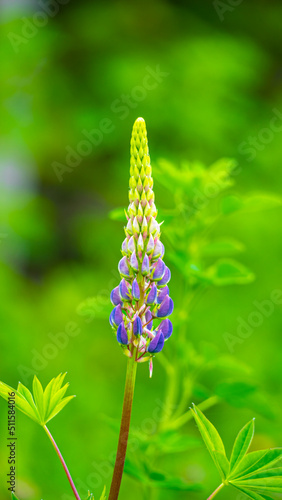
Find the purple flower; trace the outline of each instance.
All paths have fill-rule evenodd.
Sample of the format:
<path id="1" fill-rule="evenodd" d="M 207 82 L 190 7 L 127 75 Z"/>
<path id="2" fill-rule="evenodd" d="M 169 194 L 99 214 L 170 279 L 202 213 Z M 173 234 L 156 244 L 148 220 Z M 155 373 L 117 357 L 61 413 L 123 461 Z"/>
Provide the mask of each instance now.
<path id="1" fill-rule="evenodd" d="M 123 346 L 125 354 L 137 362 L 150 361 L 150 374 L 152 374 L 152 359 L 154 354 L 162 350 L 165 342 L 171 335 L 173 329 L 171 321 L 167 317 L 173 312 L 173 302 L 169 295 L 169 289 L 167 285 L 170 279 L 170 271 L 163 261 L 164 251 L 164 246 L 160 240 L 161 229 L 157 219 L 157 209 L 155 205 L 155 198 L 145 122 L 141 117 L 134 122 L 131 140 L 130 174 L 129 187 L 129 204 L 126 214 L 125 238 L 122 244 L 122 258 L 119 263 L 118 267 L 121 278 L 120 284 L 111 291 L 111 300 L 114 306 L 110 316 L 110 321 L 118 342 Z"/>
<path id="2" fill-rule="evenodd" d="M 156 302 L 157 296 L 157 288 L 155 283 L 153 283 L 150 291 L 147 297 L 146 301 L 147 305 L 152 305 Z"/>
<path id="3" fill-rule="evenodd" d="M 172 335 L 173 327 L 173 326 L 170 320 L 168 319 L 166 319 L 162 321 L 159 326 L 159 331 L 160 329 L 163 333 L 165 341 L 166 340 Z"/>
<path id="4" fill-rule="evenodd" d="M 123 321 L 122 321 L 119 326 L 117 330 L 117 338 L 118 342 L 124 345 L 127 345 L 128 343 L 128 337 L 126 329 Z"/>
<path id="5" fill-rule="evenodd" d="M 164 345 L 164 336 L 161 330 L 159 330 L 156 334 L 154 338 L 150 343 L 147 350 L 152 354 L 160 352 L 163 349 Z"/>
<path id="6" fill-rule="evenodd" d="M 163 261 L 159 258 L 155 266 L 154 271 L 152 277 L 153 280 L 158 281 L 162 279 L 164 275 L 166 268 L 166 267 Z"/>
<path id="7" fill-rule="evenodd" d="M 155 245 L 153 254 L 153 258 L 156 259 L 160 257 L 163 257 L 164 253 L 164 246 L 160 240 L 157 240 L 156 244 Z"/>
<path id="8" fill-rule="evenodd" d="M 119 294 L 119 285 L 112 290 L 110 297 L 111 301 L 114 304 L 112 305 L 117 305 L 122 304 L 122 301 Z"/>
<path id="9" fill-rule="evenodd" d="M 129 277 L 130 274 L 128 265 L 127 260 L 128 259 L 124 256 L 119 262 L 118 268 L 121 275 L 121 276 L 125 277 Z"/>
<path id="10" fill-rule="evenodd" d="M 110 318 L 110 325 L 116 328 L 119 326 L 123 319 L 122 309 L 120 304 L 114 308 L 111 313 Z"/>
<path id="11" fill-rule="evenodd" d="M 128 241 L 126 237 L 122 244 L 122 251 L 125 255 L 127 252 L 127 247 Z"/>
<path id="12" fill-rule="evenodd" d="M 142 275 L 145 276 L 149 273 L 149 259 L 147 254 L 145 254 L 143 259 L 141 271 Z"/>
<path id="13" fill-rule="evenodd" d="M 164 286 L 169 282 L 171 277 L 171 273 L 168 267 L 166 266 L 165 272 L 163 277 L 162 278 L 158 283 L 158 286 Z"/>
<path id="14" fill-rule="evenodd" d="M 121 297 L 123 301 L 129 301 L 130 299 L 129 285 L 128 284 L 125 280 L 124 278 L 123 278 L 120 283 L 119 287 L 119 291 L 120 297 Z"/>
<path id="15" fill-rule="evenodd" d="M 152 319 L 152 315 L 150 311 L 147 311 L 145 314 L 145 320 L 147 324 L 148 322 L 147 327 L 150 331 L 151 329 L 153 324 Z"/>
<path id="16" fill-rule="evenodd" d="M 128 242 L 128 250 L 131 254 L 132 253 L 135 251 L 135 241 L 133 236 L 132 235 Z"/>
<path id="17" fill-rule="evenodd" d="M 131 266 L 133 270 L 137 272 L 139 267 L 139 265 L 135 250 L 134 250 L 131 256 L 130 263 Z"/>
<path id="18" fill-rule="evenodd" d="M 159 308 L 156 315 L 157 317 L 162 318 L 168 316 L 172 313 L 174 306 L 172 299 L 168 296 L 170 295 L 166 295 Z"/>
<path id="19" fill-rule="evenodd" d="M 138 283 L 136 278 L 135 278 L 132 284 L 132 296 L 134 299 L 138 301 L 140 298 L 140 291 Z"/>
<path id="20" fill-rule="evenodd" d="M 169 294 L 169 290 L 168 286 L 166 286 L 160 290 L 157 297 L 157 303 L 160 304 L 161 304 L 161 303 L 167 294 L 168 296 Z"/>
<path id="21" fill-rule="evenodd" d="M 154 240 L 152 235 L 150 233 L 150 235 L 147 245 L 146 252 L 150 254 L 153 251 L 154 247 Z"/>
<path id="22" fill-rule="evenodd" d="M 142 334 L 142 322 L 139 316 L 138 316 L 134 319 L 133 326 L 133 332 L 135 336 L 138 336 Z"/>

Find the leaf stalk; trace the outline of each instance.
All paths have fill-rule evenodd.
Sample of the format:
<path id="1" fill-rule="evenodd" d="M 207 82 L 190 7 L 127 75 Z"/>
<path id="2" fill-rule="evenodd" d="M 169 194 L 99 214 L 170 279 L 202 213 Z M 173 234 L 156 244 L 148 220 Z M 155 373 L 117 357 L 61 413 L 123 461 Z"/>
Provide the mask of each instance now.
<path id="1" fill-rule="evenodd" d="M 210 500 L 214 498 L 220 490 L 224 487 L 224 483 L 221 483 L 215 491 L 209 496 L 207 500 Z"/>
<path id="2" fill-rule="evenodd" d="M 70 473 L 62 455 L 51 433 L 47 427 L 46 425 L 43 427 L 46 433 L 54 447 L 56 451 L 64 469 L 71 487 L 73 492 L 76 499 L 77 500 L 81 500 L 75 486 Z"/>

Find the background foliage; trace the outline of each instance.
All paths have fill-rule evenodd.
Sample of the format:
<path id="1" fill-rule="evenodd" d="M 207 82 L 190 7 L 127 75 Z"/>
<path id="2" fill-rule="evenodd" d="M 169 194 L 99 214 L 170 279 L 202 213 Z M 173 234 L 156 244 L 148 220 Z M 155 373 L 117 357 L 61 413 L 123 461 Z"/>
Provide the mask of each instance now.
<path id="1" fill-rule="evenodd" d="M 67 2 L 41 27 L 27 29 L 26 17 L 33 25 L 48 2 L 2 1 L 2 74 L 0 191 L 1 355 L 1 379 L 15 387 L 19 379 L 30 388 L 34 372 L 44 385 L 60 372 L 67 371 L 72 393 L 79 395 L 50 425 L 83 496 L 87 485 L 97 497 L 110 481 L 112 457 L 116 447 L 116 429 L 121 407 L 126 362 L 108 324 L 109 292 L 117 283 L 117 263 L 124 231 L 118 208 L 126 205 L 129 170 L 129 136 L 136 116 L 143 116 L 147 123 L 159 220 L 164 220 L 163 239 L 167 249 L 166 260 L 172 270 L 171 294 L 176 305 L 174 335 L 163 352 L 169 364 L 162 357 L 155 361 L 153 379 L 149 381 L 147 365 L 139 366 L 130 449 L 121 495 L 121 499 L 159 498 L 155 486 L 162 486 L 161 499 L 205 498 L 219 483 L 193 420 L 171 425 L 171 413 L 187 410 L 192 402 L 209 401 L 206 414 L 218 428 L 230 454 L 237 431 L 249 420 L 256 416 L 256 431 L 251 450 L 281 445 L 281 306 L 277 305 L 244 339 L 238 337 L 239 317 L 246 321 L 257 308 L 253 303 L 269 300 L 274 290 L 281 289 L 281 206 L 281 131 L 271 132 L 272 119 L 282 113 L 281 26 L 282 5 L 277 2 L 244 2 L 226 11 L 222 21 L 212 2 L 128 2 Z M 69 488 L 53 451 L 40 428 L 18 413 L 18 494 L 21 500 L 68 498 Z M 66 163 L 66 146 L 76 150 L 85 130 L 97 129 L 102 120 L 111 119 L 112 129 L 71 171 L 64 173 L 61 183 L 54 171 L 54 162 Z M 1 497 L 6 498 L 5 474 L 7 458 L 5 448 L 7 411 L 4 400 L 0 402 L 0 457 Z M 158 66 L 165 74 L 153 89 L 144 91 L 144 77 Z M 202 197 L 216 181 L 218 169 L 227 171 L 224 187 Z M 10 33 L 20 36 L 30 35 L 15 48 Z M 228 489 L 220 493 L 222 499 L 240 499 Z M 226 334 L 240 339 L 231 347 Z M 246 149 L 253 137 L 257 141 L 251 152 Z M 218 168 L 218 158 L 235 158 L 236 164 L 224 159 Z M 196 491 L 183 492 L 189 482 Z M 169 395 L 164 386 L 169 381 Z M 197 491 L 197 483 L 205 490 Z M 216 164 L 211 171 L 205 167 Z"/>

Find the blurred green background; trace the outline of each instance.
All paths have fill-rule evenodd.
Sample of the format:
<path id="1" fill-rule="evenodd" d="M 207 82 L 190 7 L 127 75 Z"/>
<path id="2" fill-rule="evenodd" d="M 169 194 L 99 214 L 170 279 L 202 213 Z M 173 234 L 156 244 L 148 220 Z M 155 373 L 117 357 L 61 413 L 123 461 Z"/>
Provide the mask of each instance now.
<path id="1" fill-rule="evenodd" d="M 1 68 L 2 84 L 0 170 L 0 256 L 1 294 L 0 379 L 13 386 L 20 380 L 30 387 L 34 372 L 44 385 L 61 371 L 66 371 L 71 393 L 78 396 L 49 426 L 61 448 L 82 496 L 88 486 L 98 498 L 104 485 L 110 486 L 111 463 L 118 435 L 102 415 L 118 420 L 121 410 L 126 361 L 108 324 L 109 294 L 118 281 L 117 270 L 124 224 L 109 217 L 109 212 L 128 203 L 129 143 L 133 122 L 139 115 L 146 119 L 155 185 L 156 203 L 163 221 L 163 241 L 170 250 L 165 260 L 172 269 L 171 294 L 175 303 L 175 334 L 165 347 L 165 355 L 177 364 L 178 342 L 178 317 L 188 321 L 186 342 L 181 344 L 182 359 L 187 354 L 188 364 L 207 363 L 206 358 L 223 359 L 231 370 L 213 371 L 200 381 L 192 395 L 195 404 L 214 393 L 209 382 L 238 384 L 239 395 L 225 397 L 206 413 L 226 440 L 228 453 L 239 427 L 255 415 L 257 432 L 254 447 L 281 446 L 281 305 L 276 305 L 272 313 L 242 342 L 236 344 L 232 353 L 225 340 L 227 332 L 236 336 L 239 316 L 246 320 L 255 307 L 252 302 L 268 300 L 273 290 L 281 289 L 281 206 L 262 211 L 235 212 L 211 228 L 211 238 L 226 236 L 243 242 L 245 249 L 239 260 L 257 276 L 247 285 L 207 286 L 186 319 L 186 306 L 183 302 L 183 277 L 176 261 L 187 241 L 177 241 L 176 224 L 169 210 L 177 204 L 176 188 L 166 185 L 166 175 L 161 158 L 173 163 L 179 173 L 181 162 L 198 162 L 209 165 L 223 157 L 235 158 L 239 166 L 235 191 L 242 197 L 247 193 L 265 191 L 279 197 L 282 187 L 281 164 L 282 108 L 281 24 L 282 4 L 274 1 L 239 2 L 235 8 L 226 0 L 224 9 L 210 1 L 108 1 L 100 2 L 1 0 Z M 72 498 L 69 486 L 54 452 L 41 429 L 22 415 L 17 416 L 18 451 L 18 494 L 22 500 L 47 500 Z M 161 491 L 161 499 L 205 499 L 220 483 L 204 445 L 200 443 L 178 454 L 169 453 L 158 458 L 155 468 L 202 485 L 201 492 Z M 147 364 L 139 366 L 133 414 L 133 427 L 143 433 L 154 432 L 165 395 L 165 371 L 156 358 L 153 378 L 149 381 Z M 7 499 L 6 403 L 0 402 L 0 498 Z M 124 476 L 120 498 L 127 500 L 145 498 L 141 485 L 131 477 Z M 200 437 L 193 421 L 183 427 L 184 435 Z M 243 498 L 228 488 L 220 493 L 222 499 Z M 87 316 L 81 314 L 80 304 L 92 296 Z M 93 131 L 96 144 L 82 143 L 87 132 Z M 182 220 L 189 233 L 190 215 Z M 65 335 L 68 328 L 74 328 L 75 335 Z M 252 396 L 252 387 L 259 387 L 257 396 Z M 143 456 L 139 444 L 134 452 Z M 231 355 L 237 359 L 232 370 Z M 237 375 L 239 363 L 245 368 Z M 193 190 L 188 204 L 193 204 Z M 71 163 L 66 157 L 71 150 Z"/>

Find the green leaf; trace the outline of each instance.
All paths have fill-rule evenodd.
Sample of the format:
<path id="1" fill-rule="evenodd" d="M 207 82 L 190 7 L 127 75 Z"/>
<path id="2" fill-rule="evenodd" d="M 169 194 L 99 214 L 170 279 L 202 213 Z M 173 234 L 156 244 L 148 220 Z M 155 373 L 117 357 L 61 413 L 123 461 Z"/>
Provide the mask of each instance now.
<path id="1" fill-rule="evenodd" d="M 19 500 L 17 496 L 13 493 L 12 494 L 12 500 Z"/>
<path id="2" fill-rule="evenodd" d="M 227 381 L 217 384 L 214 390 L 216 395 L 228 402 L 231 405 L 238 408 L 245 407 L 259 413 L 265 417 L 270 419 L 274 418 L 274 414 L 267 402 L 267 398 L 258 390 L 257 386 L 250 382 L 242 381 L 227 380 Z"/>
<path id="3" fill-rule="evenodd" d="M 44 394 L 43 389 L 41 384 L 36 376 L 34 376 L 33 383 L 33 395 L 35 404 L 39 414 L 40 416 L 41 422 L 44 426 Z"/>
<path id="4" fill-rule="evenodd" d="M 209 280 L 213 284 L 217 286 L 221 286 L 237 284 L 247 284 L 252 282 L 255 278 L 255 276 L 249 269 L 239 262 L 233 259 L 229 259 L 220 259 L 207 269 L 205 271 L 205 275 Z"/>
<path id="5" fill-rule="evenodd" d="M 240 242 L 234 239 L 227 238 L 225 239 L 218 239 L 207 243 L 203 246 L 202 251 L 202 255 L 205 257 L 221 256 L 232 255 L 236 253 L 242 252 L 244 249 L 244 245 Z"/>
<path id="6" fill-rule="evenodd" d="M 235 211 L 239 210 L 244 213 L 257 212 L 271 209 L 276 208 L 282 205 L 282 198 L 276 195 L 271 194 L 267 193 L 257 193 L 250 196 L 243 198 L 237 196 L 231 195 L 224 197 L 221 201 L 221 210 L 223 214 L 227 215 Z"/>
<path id="7" fill-rule="evenodd" d="M 236 470 L 230 474 L 229 479 L 245 478 L 252 474 L 252 473 L 262 469 L 268 468 L 273 465 L 281 459 L 282 455 L 282 448 L 275 448 L 273 449 L 263 450 L 252 452 L 244 456 L 244 457 L 236 468 Z"/>
<path id="8" fill-rule="evenodd" d="M 63 409 L 63 408 L 74 396 L 63 398 L 69 384 L 65 384 L 65 386 L 61 388 L 64 379 L 66 374 L 60 374 L 59 376 L 51 380 L 44 391 L 41 384 L 35 375 L 34 377 L 33 384 L 33 395 L 24 385 L 19 382 L 17 390 L 16 390 L 1 382 L 0 383 L 0 396 L 7 400 L 10 392 L 14 392 L 15 396 L 16 408 L 38 423 L 43 426 Z"/>
<path id="9" fill-rule="evenodd" d="M 56 380 L 54 377 L 47 385 L 44 392 L 44 414 L 47 415 L 49 414 L 50 410 L 49 411 L 50 407 L 51 399 L 54 388 L 54 387 Z"/>
<path id="10" fill-rule="evenodd" d="M 234 471 L 236 467 L 241 461 L 247 452 L 252 441 L 254 433 L 254 418 L 242 428 L 238 434 L 235 441 L 232 452 L 230 460 L 230 472 Z"/>
<path id="11" fill-rule="evenodd" d="M 35 421 L 38 422 L 39 418 L 39 417 L 38 413 L 34 404 L 33 402 L 33 405 L 29 403 L 25 397 L 18 391 L 17 391 L 11 387 L 1 382 L 0 383 L 0 396 L 2 396 L 7 402 L 9 397 L 9 393 L 14 392 L 16 396 L 15 399 L 16 404 L 16 408 L 18 409 Z M 32 401 L 33 401 L 31 394 L 29 393 L 31 397 Z"/>
<path id="12" fill-rule="evenodd" d="M 201 440 L 192 436 L 181 434 L 175 431 L 168 431 L 162 432 L 157 434 L 153 444 L 157 446 L 158 450 L 161 454 L 177 453 L 189 450 L 189 449 L 197 447 L 201 444 Z M 151 436 L 149 442 L 153 442 Z"/>
<path id="13" fill-rule="evenodd" d="M 60 401 L 54 408 L 52 412 L 52 413 L 49 414 L 48 419 L 46 419 L 46 423 L 55 417 L 75 396 L 68 396 Z"/>
<path id="14" fill-rule="evenodd" d="M 221 471 L 221 475 L 224 479 L 227 477 L 229 470 L 229 462 L 225 455 L 223 453 L 216 450 L 213 453 L 215 461 L 216 463 L 217 461 L 218 466 Z"/>
<path id="15" fill-rule="evenodd" d="M 282 478 L 281 476 L 275 477 L 277 476 L 266 477 L 265 475 L 265 477 L 257 479 L 249 479 L 245 481 L 239 479 L 235 483 L 241 486 L 263 491 L 274 492 L 282 493 Z M 235 482 L 234 480 L 233 485 Z"/>
<path id="16" fill-rule="evenodd" d="M 218 469 L 221 476 L 225 479 L 227 470 L 229 465 L 227 460 L 224 446 L 219 434 L 216 429 L 211 423 L 194 404 L 191 410 L 194 417 L 198 426 L 200 432 L 208 450 L 215 464 Z"/>
<path id="17" fill-rule="evenodd" d="M 270 468 L 272 469 L 267 468 L 265 469 L 261 469 L 257 472 L 253 472 L 252 474 L 248 475 L 248 478 L 252 479 L 268 477 L 281 476 L 282 478 L 282 467 L 278 467 L 274 468 Z"/>
<path id="18" fill-rule="evenodd" d="M 254 492 L 251 490 L 234 484 L 231 485 L 235 487 L 235 488 L 244 493 L 250 498 L 254 500 L 273 500 L 273 499 L 267 496 L 258 494 L 259 493 Z"/>
<path id="19" fill-rule="evenodd" d="M 272 194 L 264 193 L 255 194 L 244 199 L 243 208 L 244 212 L 255 212 L 267 210 L 271 209 L 276 208 L 282 205 L 282 198 L 278 196 Z"/>

